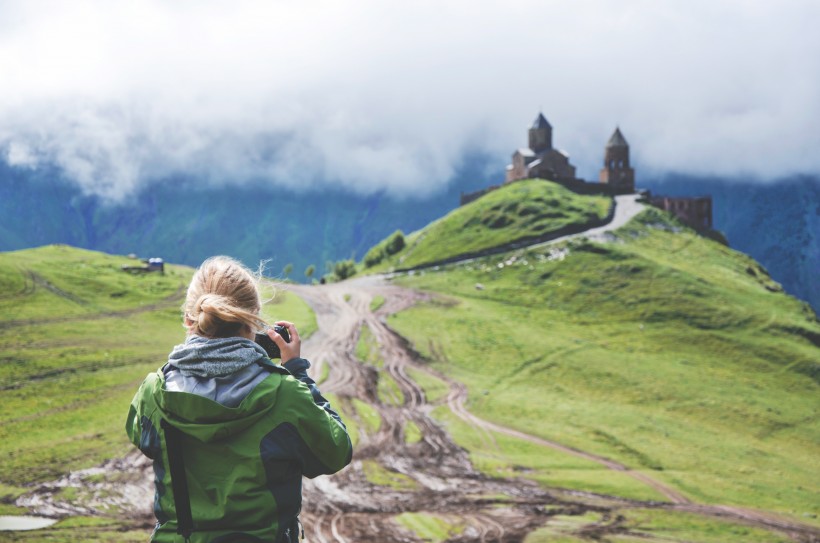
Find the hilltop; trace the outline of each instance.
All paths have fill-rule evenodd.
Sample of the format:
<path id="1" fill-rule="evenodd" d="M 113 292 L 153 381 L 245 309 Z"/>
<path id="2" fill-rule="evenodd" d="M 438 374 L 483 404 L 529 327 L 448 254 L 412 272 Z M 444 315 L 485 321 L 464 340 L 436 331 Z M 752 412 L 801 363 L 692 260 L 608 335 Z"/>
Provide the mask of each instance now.
<path id="1" fill-rule="evenodd" d="M 599 226 L 611 219 L 613 211 L 613 199 L 603 196 L 581 196 L 555 183 L 532 179 L 515 182 L 455 210 L 408 236 L 397 251 L 388 248 L 396 242 L 389 239 L 377 244 L 364 257 L 364 265 L 372 271 L 418 268 L 475 256 L 506 246 L 530 244 Z"/>

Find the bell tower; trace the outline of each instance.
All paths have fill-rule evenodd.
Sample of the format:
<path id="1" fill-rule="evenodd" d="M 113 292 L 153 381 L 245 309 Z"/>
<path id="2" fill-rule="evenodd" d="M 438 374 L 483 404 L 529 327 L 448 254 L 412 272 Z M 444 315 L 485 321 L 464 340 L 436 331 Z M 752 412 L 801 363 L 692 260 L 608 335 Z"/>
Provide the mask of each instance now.
<path id="1" fill-rule="evenodd" d="M 635 184 L 634 169 L 630 167 L 629 154 L 629 146 L 620 130 L 617 126 L 615 131 L 609 140 L 605 148 L 604 166 L 599 175 L 599 182 L 603 184 L 608 184 L 613 188 L 615 192 L 623 194 L 635 192 Z"/>
<path id="2" fill-rule="evenodd" d="M 529 148 L 537 154 L 552 148 L 552 127 L 540 111 L 538 116 L 529 130 Z"/>

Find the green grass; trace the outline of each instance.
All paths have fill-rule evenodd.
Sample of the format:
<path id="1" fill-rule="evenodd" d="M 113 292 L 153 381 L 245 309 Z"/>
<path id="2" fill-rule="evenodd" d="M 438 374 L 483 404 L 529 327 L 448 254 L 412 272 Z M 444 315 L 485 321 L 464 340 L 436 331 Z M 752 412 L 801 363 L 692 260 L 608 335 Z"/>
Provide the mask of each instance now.
<path id="1" fill-rule="evenodd" d="M 496 477 L 533 480 L 553 488 L 563 488 L 624 497 L 637 500 L 664 501 L 664 496 L 620 471 L 610 470 L 592 461 L 575 457 L 559 451 L 498 433 L 485 431 L 461 420 L 442 405 L 433 412 L 436 419 L 444 423 L 447 430 L 457 443 L 469 451 L 471 461 L 478 470 Z"/>
<path id="2" fill-rule="evenodd" d="M 555 183 L 542 180 L 526 180 L 507 185 L 455 210 L 421 230 L 409 235 L 404 249 L 386 258 L 368 270 L 383 271 L 395 268 L 408 268 L 434 263 L 453 256 L 488 249 L 523 239 L 541 236 L 570 225 L 586 224 L 607 217 L 611 204 L 611 199 L 603 196 L 584 196 L 576 194 Z"/>
<path id="3" fill-rule="evenodd" d="M 751 506 L 783 512 L 805 520 L 818 511 L 817 459 L 820 455 L 820 422 L 817 384 L 820 326 L 808 306 L 784 294 L 752 259 L 683 229 L 657 212 L 649 211 L 621 231 L 618 243 L 596 244 L 581 240 L 555 247 L 518 252 L 400 279 L 402 283 L 447 295 L 392 317 L 390 323 L 442 372 L 469 385 L 469 409 L 485 419 L 617 460 L 633 468 L 646 471 L 698 501 Z M 581 470 L 560 467 L 549 471 L 543 482 L 584 489 L 589 480 Z M 539 470 L 539 459 L 522 454 L 518 463 Z M 625 487 L 615 494 L 630 495 L 633 491 Z"/>
<path id="4" fill-rule="evenodd" d="M 262 310 L 262 315 L 271 323 L 280 320 L 292 321 L 296 325 L 300 336 L 303 340 L 311 336 L 318 328 L 315 315 L 310 306 L 295 294 L 274 286 L 273 292 L 265 292 L 267 288 L 262 290 L 266 295 L 262 298 L 267 301 Z"/>
<path id="5" fill-rule="evenodd" d="M 370 305 L 371 312 L 375 312 L 379 310 L 383 306 L 385 302 L 385 298 L 381 295 L 377 295 L 372 298 Z"/>
<path id="6" fill-rule="evenodd" d="M 4 284 L 0 301 L 0 455 L 0 482 L 17 485 L 54 479 L 70 470 L 98 464 L 105 459 L 121 456 L 131 448 L 122 428 L 130 400 L 143 377 L 164 362 L 171 347 L 185 338 L 179 311 L 191 269 L 167 265 L 165 274 L 130 275 L 119 270 L 122 264 L 134 264 L 128 259 L 60 246 L 50 246 L 32 250 L 0 254 L 0 283 Z"/>
<path id="7" fill-rule="evenodd" d="M 403 404 L 404 397 L 398 384 L 395 380 L 388 372 L 384 370 L 384 362 L 378 342 L 367 324 L 362 325 L 356 347 L 356 356 L 362 362 L 373 366 L 377 371 L 377 394 L 380 402 L 386 405 L 391 405 L 398 406 Z"/>
<path id="8" fill-rule="evenodd" d="M 356 355 L 357 359 L 366 364 L 372 365 L 377 368 L 383 368 L 384 364 L 379 345 L 369 326 L 365 323 L 361 326 L 356 348 Z"/>
<path id="9" fill-rule="evenodd" d="M 732 542 L 755 543 L 787 543 L 791 541 L 787 536 L 725 520 L 706 517 L 684 512 L 660 509 L 628 508 L 620 508 L 606 516 L 593 512 L 573 516 L 561 514 L 549 517 L 544 526 L 528 535 L 524 543 L 551 543 L 555 542 L 576 543 L 593 540 L 585 531 L 596 526 L 612 524 L 618 516 L 621 533 L 616 532 L 605 535 L 603 540 L 615 543 L 667 543 L 671 541 L 696 541 L 700 543 L 723 543 Z"/>
<path id="10" fill-rule="evenodd" d="M 451 538 L 459 535 L 463 532 L 465 527 L 462 520 L 457 518 L 430 513 L 420 512 L 407 512 L 394 517 L 397 523 L 414 534 L 423 541 L 434 543 L 439 543 Z"/>
<path id="11" fill-rule="evenodd" d="M 413 444 L 417 443 L 421 441 L 423 436 L 421 430 L 415 422 L 411 421 L 406 421 L 404 428 L 404 433 L 405 443 L 409 444 Z"/>
<path id="12" fill-rule="evenodd" d="M 151 529 L 147 527 L 134 528 L 131 523 L 114 520 L 92 517 L 72 517 L 60 521 L 50 527 L 31 531 L 9 532 L 2 532 L 1 541 L 6 542 L 39 542 L 46 541 L 56 543 L 108 543 L 112 542 L 123 543 L 145 542 Z"/>
<path id="13" fill-rule="evenodd" d="M 359 433 L 363 432 L 370 435 L 375 435 L 381 427 L 381 418 L 377 410 L 369 404 L 353 397 L 351 400 L 353 415 L 352 419 L 358 421 Z"/>
<path id="14" fill-rule="evenodd" d="M 374 485 L 383 486 L 399 490 L 413 490 L 418 489 L 418 484 L 412 479 L 404 474 L 388 470 L 380 464 L 373 460 L 362 460 L 362 468 L 367 480 Z"/>
<path id="15" fill-rule="evenodd" d="M 739 541 L 746 543 L 786 543 L 793 541 L 786 536 L 735 522 L 677 511 L 659 509 L 623 508 L 611 513 L 608 518 L 593 512 L 577 516 L 559 515 L 551 516 L 543 527 L 528 535 L 524 543 L 552 543 L 556 541 L 573 543 L 592 540 L 584 532 L 590 528 L 613 523 L 616 517 L 620 517 L 619 526 L 623 533 L 614 532 L 606 535 L 604 540 L 614 543 L 667 543 L 671 541 L 696 541 L 700 543 L 731 543 Z"/>
<path id="16" fill-rule="evenodd" d="M 640 508 L 632 510 L 623 510 L 626 520 L 625 525 L 632 531 L 663 541 L 675 540 L 680 541 L 696 541 L 704 543 L 721 543 L 725 541 L 742 541 L 746 543 L 787 543 L 792 540 L 784 535 L 776 535 L 769 531 L 715 518 L 708 518 L 684 512 Z M 616 537 L 612 541 L 647 541 L 643 538 L 621 539 Z"/>
<path id="17" fill-rule="evenodd" d="M 449 386 L 447 383 L 425 371 L 410 367 L 406 370 L 409 377 L 423 389 L 427 403 L 435 404 L 444 401 L 449 392 Z"/>
<path id="18" fill-rule="evenodd" d="M 7 496 L 16 496 L 21 485 L 52 480 L 72 470 L 96 465 L 107 459 L 122 456 L 132 448 L 123 427 L 129 404 L 144 376 L 164 364 L 172 347 L 185 339 L 180 309 L 192 269 L 166 264 L 166 274 L 132 275 L 121 271 L 122 264 L 133 265 L 134 260 L 62 246 L 49 246 L 41 248 L 0 254 L 0 448 L 0 491 Z M 282 316 L 295 322 L 305 338 L 317 328 L 314 315 L 300 298 L 280 290 L 265 311 L 273 318 Z"/>

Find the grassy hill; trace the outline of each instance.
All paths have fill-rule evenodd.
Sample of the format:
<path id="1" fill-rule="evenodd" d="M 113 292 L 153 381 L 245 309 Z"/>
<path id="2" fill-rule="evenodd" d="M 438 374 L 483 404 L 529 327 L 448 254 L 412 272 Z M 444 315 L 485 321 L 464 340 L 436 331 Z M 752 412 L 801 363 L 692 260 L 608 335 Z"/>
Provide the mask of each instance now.
<path id="1" fill-rule="evenodd" d="M 740 505 L 785 513 L 817 524 L 820 445 L 819 389 L 820 363 L 820 325 L 810 306 L 785 294 L 760 265 L 747 256 L 696 234 L 660 211 L 649 209 L 620 231 L 611 243 L 593 243 L 582 239 L 537 249 L 521 250 L 397 278 L 403 284 L 436 293 L 432 301 L 395 315 L 389 321 L 437 370 L 466 384 L 470 391 L 468 408 L 482 418 L 622 462 L 631 468 L 648 471 L 698 502 Z M 552 486 L 596 491 L 642 499 L 656 499 L 642 490 L 629 487 L 615 474 L 607 475 L 559 455 L 537 454 L 521 443 L 498 438 L 488 445 L 485 433 L 468 426 L 441 408 L 436 413 L 484 470 L 506 476 L 521 473 Z M 441 246 L 445 241 L 432 239 L 437 223 L 426 230 L 425 246 Z M 459 243 L 451 243 L 450 254 L 462 250 Z"/>
<path id="2" fill-rule="evenodd" d="M 385 240 L 370 250 L 364 258 L 365 265 L 373 271 L 384 271 L 394 269 L 405 269 L 437 263 L 456 256 L 474 254 L 506 244 L 539 239 L 564 231 L 580 231 L 589 225 L 601 223 L 609 213 L 612 201 L 607 197 L 578 195 L 557 184 L 540 180 L 526 180 L 505 186 L 451 212 L 442 218 L 409 235 L 400 251 L 389 250 L 390 240 Z"/>
<path id="3" fill-rule="evenodd" d="M 11 504 L 30 484 L 54 480 L 71 470 L 95 466 L 107 459 L 121 457 L 132 448 L 123 430 L 128 405 L 143 377 L 164 363 L 172 346 L 184 340 L 180 308 L 193 269 L 166 264 L 166 274 L 134 275 L 121 271 L 121 265 L 135 265 L 134 260 L 63 246 L 44 247 L 0 254 L 0 459 L 0 514 L 22 514 Z M 283 314 L 297 322 L 306 335 L 316 326 L 311 313 L 302 300 L 281 291 L 266 310 L 267 315 Z M 75 520 L 58 525 L 64 534 L 72 525 L 81 532 L 85 529 Z M 134 540 L 145 540 L 145 530 L 134 532 Z"/>
<path id="4" fill-rule="evenodd" d="M 435 294 L 430 302 L 390 317 L 390 323 L 439 371 L 469 386 L 469 409 L 482 418 L 616 460 L 666 482 L 695 501 L 746 506 L 785 513 L 806 523 L 817 523 L 819 428 L 820 324 L 811 308 L 786 294 L 753 259 L 693 233 L 657 210 L 648 210 L 605 244 L 579 240 L 537 249 L 524 249 L 396 279 Z M 21 514 L 11 503 L 30 483 L 50 481 L 72 469 L 93 466 L 131 450 L 122 428 L 126 407 L 141 379 L 165 360 L 170 346 L 183 340 L 179 309 L 192 269 L 168 265 L 166 275 L 129 275 L 119 269 L 128 259 L 58 245 L 0 254 L 0 487 L 0 514 Z M 494 192 L 407 237 L 404 248 L 370 270 L 430 262 L 599 219 L 609 211 L 607 199 L 577 196 L 546 182 L 522 182 Z M 469 452 L 476 466 L 490 474 L 538 480 L 545 485 L 645 500 L 661 499 L 655 492 L 616 472 L 517 440 L 470 428 L 441 405 L 434 413 Z M 714 525 L 691 527 L 702 521 L 676 514 L 634 509 L 634 522 L 657 527 L 675 541 L 745 541 L 744 535 L 706 534 Z M 118 521 L 76 518 L 60 522 L 47 534 L 59 541 L 89 540 L 88 525 L 126 531 L 111 535 L 97 531 L 94 540 L 144 541 L 146 531 Z M 267 311 L 292 317 L 306 337 L 315 324 L 303 301 L 285 294 Z M 443 395 L 441 383 L 430 377 L 419 380 L 433 398 Z M 535 534 L 528 542 L 560 540 L 549 534 Z M 42 534 L 19 533 L 18 540 L 37 540 Z M 395 390 L 378 391 L 389 398 Z"/>

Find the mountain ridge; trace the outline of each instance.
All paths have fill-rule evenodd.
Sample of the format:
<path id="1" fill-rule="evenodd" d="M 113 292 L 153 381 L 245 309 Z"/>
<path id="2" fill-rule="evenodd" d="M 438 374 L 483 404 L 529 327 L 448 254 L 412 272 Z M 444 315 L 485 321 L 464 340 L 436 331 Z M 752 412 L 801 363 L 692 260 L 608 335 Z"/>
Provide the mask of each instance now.
<path id="1" fill-rule="evenodd" d="M 384 192 L 363 196 L 341 191 L 295 193 L 261 185 L 231 186 L 205 186 L 192 179 L 171 179 L 151 184 L 122 204 L 108 205 L 82 193 L 54 169 L 27 170 L 0 164 L 0 251 L 60 243 L 118 254 L 136 253 L 143 257 L 160 256 L 169 261 L 195 266 L 214 253 L 230 253 L 254 268 L 260 260 L 270 260 L 267 273 L 281 277 L 286 264 L 292 264 L 291 280 L 306 281 L 303 271 L 312 263 L 320 276 L 329 261 L 351 258 L 361 259 L 369 249 L 398 228 L 408 233 L 457 208 L 460 194 L 487 187 L 487 179 L 503 176 L 493 170 L 494 158 L 477 154 L 469 160 L 439 193 L 423 198 L 396 200 Z M 732 246 L 757 258 L 786 290 L 820 309 L 820 285 L 812 280 L 820 266 L 820 177 L 794 176 L 769 185 L 715 177 L 707 178 L 675 174 L 647 179 L 637 184 L 658 193 L 689 195 L 712 194 L 714 199 L 715 228 L 724 232 Z"/>

